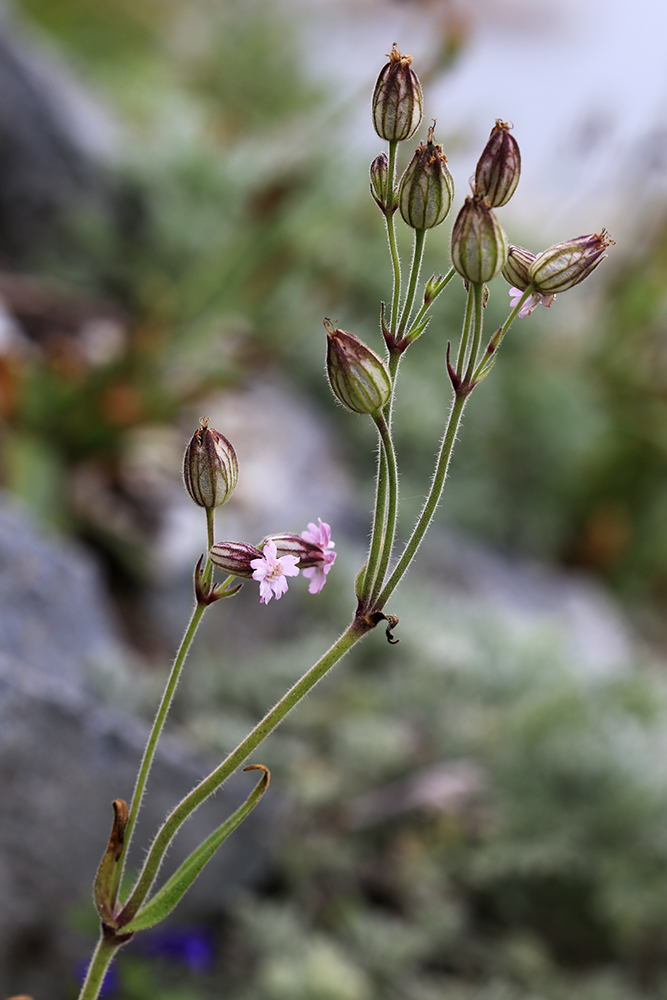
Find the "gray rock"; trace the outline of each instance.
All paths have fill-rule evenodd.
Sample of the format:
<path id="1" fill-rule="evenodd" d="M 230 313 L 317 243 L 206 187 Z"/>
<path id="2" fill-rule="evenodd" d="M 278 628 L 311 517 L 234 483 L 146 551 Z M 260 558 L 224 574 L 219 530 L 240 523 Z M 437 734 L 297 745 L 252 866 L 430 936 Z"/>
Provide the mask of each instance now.
<path id="1" fill-rule="evenodd" d="M 66 987 L 76 961 L 87 957 L 87 947 L 70 930 L 72 910 L 90 904 L 92 880 L 109 835 L 113 798 L 129 799 L 148 729 L 143 721 L 103 705 L 89 686 L 96 659 L 119 655 L 120 646 L 104 604 L 96 568 L 84 551 L 44 538 L 27 518 L 2 501 L 0 505 L 0 822 L 0 985 L 7 992 L 25 991 L 52 1000 L 67 996 Z M 192 920 L 222 909 L 240 888 L 256 879 L 265 866 L 264 832 L 272 814 L 265 800 L 222 849 L 181 905 L 179 920 Z M 134 864 L 167 812 L 217 761 L 203 759 L 174 738 L 164 738 L 150 776 L 146 800 L 137 829 Z M 254 785 L 254 776 L 238 775 L 191 819 L 175 842 L 164 873 L 169 871 L 240 803 Z"/>

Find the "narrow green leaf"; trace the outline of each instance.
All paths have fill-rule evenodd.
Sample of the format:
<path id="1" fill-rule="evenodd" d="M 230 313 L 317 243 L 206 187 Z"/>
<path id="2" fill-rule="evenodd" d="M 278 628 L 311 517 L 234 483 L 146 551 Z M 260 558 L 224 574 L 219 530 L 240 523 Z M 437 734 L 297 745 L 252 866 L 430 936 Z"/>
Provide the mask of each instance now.
<path id="1" fill-rule="evenodd" d="M 138 912 L 130 922 L 122 927 L 123 934 L 151 927 L 163 920 L 175 907 L 192 884 L 206 864 L 224 841 L 241 823 L 258 803 L 268 787 L 270 776 L 268 769 L 262 765 L 250 765 L 243 770 L 261 769 L 264 773 L 260 781 L 245 802 L 189 856 L 165 884 Z"/>
<path id="2" fill-rule="evenodd" d="M 412 343 L 424 332 L 430 322 L 432 317 L 429 316 L 417 325 L 413 326 L 406 336 L 406 340 Z"/>
<path id="3" fill-rule="evenodd" d="M 474 381 L 475 385 L 479 384 L 490 372 L 495 364 L 497 359 L 497 355 L 494 355 L 492 359 L 488 362 L 484 366 L 474 377 Z"/>

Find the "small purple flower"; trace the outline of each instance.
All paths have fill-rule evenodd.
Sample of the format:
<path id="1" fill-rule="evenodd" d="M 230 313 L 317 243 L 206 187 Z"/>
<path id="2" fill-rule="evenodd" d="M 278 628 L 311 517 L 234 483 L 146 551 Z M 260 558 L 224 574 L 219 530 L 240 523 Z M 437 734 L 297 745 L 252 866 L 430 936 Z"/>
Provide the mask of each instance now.
<path id="1" fill-rule="evenodd" d="M 336 546 L 331 539 L 331 530 L 330 525 L 318 518 L 319 525 L 309 522 L 306 530 L 302 532 L 301 537 L 310 543 L 319 546 L 322 551 L 322 560 L 315 565 L 302 570 L 304 576 L 310 580 L 309 593 L 314 594 L 319 593 L 325 585 L 326 577 L 335 561 L 337 553 L 328 551 Z"/>
<path id="2" fill-rule="evenodd" d="M 299 570 L 297 566 L 298 558 L 292 555 L 277 556 L 277 549 L 274 541 L 269 538 L 264 544 L 262 557 L 251 561 L 250 564 L 254 571 L 251 577 L 259 582 L 260 588 L 260 603 L 268 604 L 274 595 L 277 601 L 288 589 L 286 577 L 298 576 Z"/>
<path id="3" fill-rule="evenodd" d="M 526 299 L 519 312 L 519 318 L 523 318 L 531 314 L 538 305 L 541 304 L 546 307 L 550 307 L 555 299 L 555 295 L 545 295 L 538 292 L 534 292 Z M 509 291 L 511 307 L 515 308 L 525 292 L 521 290 L 512 286 Z"/>
<path id="4" fill-rule="evenodd" d="M 144 952 L 150 956 L 163 958 L 183 965 L 192 972 L 203 973 L 211 969 L 215 960 L 215 951 L 210 932 L 201 928 L 173 928 L 156 930 L 142 942 Z"/>

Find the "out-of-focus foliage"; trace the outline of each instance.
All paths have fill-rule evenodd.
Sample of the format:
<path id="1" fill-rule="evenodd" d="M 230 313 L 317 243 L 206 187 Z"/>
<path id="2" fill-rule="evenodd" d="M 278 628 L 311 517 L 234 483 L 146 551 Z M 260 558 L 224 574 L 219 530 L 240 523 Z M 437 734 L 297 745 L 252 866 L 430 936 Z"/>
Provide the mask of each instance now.
<path id="1" fill-rule="evenodd" d="M 34 268 L 46 283 L 80 308 L 115 309 L 126 336 L 111 358 L 89 362 L 73 318 L 71 336 L 46 339 L 37 355 L 3 365 L 4 483 L 24 496 L 48 519 L 75 527 L 82 511 L 72 508 L 69 483 L 72 473 L 94 464 L 112 488 L 122 492 L 118 468 L 128 429 L 177 419 L 182 406 L 278 358 L 289 359 L 295 378 L 321 373 L 323 347 L 322 317 L 343 300 L 354 309 L 378 292 L 371 277 L 381 270 L 383 244 L 375 239 L 373 205 L 364 197 L 368 183 L 362 174 L 348 197 L 348 165 L 335 144 L 340 125 L 333 121 L 327 98 L 303 77 L 298 37 L 290 20 L 263 3 L 230 3 L 198 8 L 171 3 L 98 5 L 72 0 L 63 4 L 28 2 L 21 9 L 56 37 L 86 77 L 103 88 L 120 113 L 120 180 L 132 194 L 130 230 L 97 218 L 70 219 L 76 239 L 61 258 L 44 257 L 36 247 Z"/>

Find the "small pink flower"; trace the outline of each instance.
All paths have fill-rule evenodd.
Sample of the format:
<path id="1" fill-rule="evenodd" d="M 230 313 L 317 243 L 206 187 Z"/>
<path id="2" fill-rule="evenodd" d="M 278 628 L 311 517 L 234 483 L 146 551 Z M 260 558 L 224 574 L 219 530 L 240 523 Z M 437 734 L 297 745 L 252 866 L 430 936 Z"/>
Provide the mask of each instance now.
<path id="1" fill-rule="evenodd" d="M 539 304 L 550 307 L 555 299 L 555 295 L 545 295 L 534 291 L 526 300 L 522 306 L 518 314 L 520 318 L 530 315 Z M 525 292 L 512 286 L 509 291 L 511 305 L 514 309 Z"/>
<path id="2" fill-rule="evenodd" d="M 297 566 L 298 559 L 292 555 L 277 556 L 276 544 L 268 538 L 264 545 L 262 558 L 251 560 L 250 565 L 254 571 L 251 577 L 259 582 L 260 588 L 260 603 L 268 604 L 274 595 L 277 601 L 288 589 L 286 577 L 298 576 L 299 570 Z"/>
<path id="3" fill-rule="evenodd" d="M 325 585 L 326 577 L 335 561 L 337 553 L 329 551 L 335 547 L 335 543 L 331 541 L 331 527 L 318 517 L 319 525 L 309 522 L 306 530 L 302 532 L 301 537 L 308 542 L 321 548 L 322 552 L 322 560 L 315 565 L 302 570 L 303 575 L 310 580 L 309 593 L 314 594 L 319 593 Z"/>

